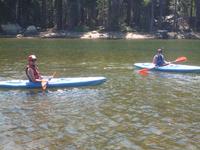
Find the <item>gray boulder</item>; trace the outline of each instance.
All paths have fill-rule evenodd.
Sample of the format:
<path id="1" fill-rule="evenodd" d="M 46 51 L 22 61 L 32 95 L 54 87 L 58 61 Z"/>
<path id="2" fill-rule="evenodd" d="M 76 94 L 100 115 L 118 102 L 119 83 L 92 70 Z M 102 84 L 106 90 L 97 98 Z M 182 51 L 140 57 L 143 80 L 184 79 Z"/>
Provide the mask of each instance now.
<path id="1" fill-rule="evenodd" d="M 38 31 L 36 27 L 32 25 L 30 26 L 28 26 L 24 32 L 24 36 L 31 36 L 38 35 Z"/>
<path id="2" fill-rule="evenodd" d="M 10 35 L 16 35 L 22 31 L 22 28 L 17 24 L 13 24 L 7 23 L 9 24 L 3 24 L 1 25 L 1 29 L 3 33 L 3 34 Z"/>

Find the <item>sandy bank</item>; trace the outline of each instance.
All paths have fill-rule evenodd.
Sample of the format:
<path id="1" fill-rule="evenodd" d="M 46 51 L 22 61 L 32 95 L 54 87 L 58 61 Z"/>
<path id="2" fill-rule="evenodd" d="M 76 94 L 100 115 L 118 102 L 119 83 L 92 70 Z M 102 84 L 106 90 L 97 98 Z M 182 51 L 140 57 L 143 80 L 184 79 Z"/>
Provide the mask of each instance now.
<path id="1" fill-rule="evenodd" d="M 44 32 L 38 32 L 38 34 L 36 35 L 26 35 L 26 36 L 22 34 L 12 35 L 0 35 L 0 37 L 5 38 L 9 38 L 9 37 L 13 38 L 17 37 L 15 38 L 67 38 L 86 39 L 131 39 L 129 40 L 134 39 L 200 39 L 200 33 L 191 32 L 187 33 L 181 33 L 169 32 L 165 33 L 165 36 L 163 36 L 157 32 L 152 34 L 147 33 L 135 32 L 125 32 L 127 33 L 121 32 L 100 32 L 96 31 L 84 32 L 80 32 L 62 31 L 56 31 L 48 30 Z"/>
<path id="2" fill-rule="evenodd" d="M 89 32 L 42 32 L 40 33 L 40 37 L 45 38 L 72 38 L 89 39 L 152 39 L 156 37 L 154 35 L 146 34 L 136 33 L 128 32 L 130 33 L 114 32 L 103 32 L 91 31 Z"/>

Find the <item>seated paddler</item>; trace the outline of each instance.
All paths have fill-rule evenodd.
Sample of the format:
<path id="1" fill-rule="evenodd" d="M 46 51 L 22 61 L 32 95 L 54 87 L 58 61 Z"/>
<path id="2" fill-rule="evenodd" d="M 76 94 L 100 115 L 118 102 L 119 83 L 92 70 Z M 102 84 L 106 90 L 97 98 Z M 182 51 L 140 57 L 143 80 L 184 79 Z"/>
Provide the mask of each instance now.
<path id="1" fill-rule="evenodd" d="M 156 67 L 168 65 L 170 62 L 165 61 L 165 59 L 163 53 L 163 49 L 159 48 L 158 50 L 157 48 L 157 53 L 153 58 L 153 63 Z"/>
<path id="2" fill-rule="evenodd" d="M 26 68 L 26 74 L 30 82 L 40 82 L 42 81 L 42 77 L 39 71 L 36 63 L 37 59 L 38 58 L 34 55 L 29 55 L 28 58 L 28 64 Z"/>

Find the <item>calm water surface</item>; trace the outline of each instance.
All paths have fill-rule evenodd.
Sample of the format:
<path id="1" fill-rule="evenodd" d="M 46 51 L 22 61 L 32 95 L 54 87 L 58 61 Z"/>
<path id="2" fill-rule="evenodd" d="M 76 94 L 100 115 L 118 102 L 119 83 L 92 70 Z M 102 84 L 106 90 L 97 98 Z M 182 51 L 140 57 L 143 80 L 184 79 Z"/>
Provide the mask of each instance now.
<path id="1" fill-rule="evenodd" d="M 22 79 L 26 79 L 25 73 L 24 69 L 26 65 L 26 57 L 30 54 L 35 54 L 38 58 L 38 64 L 41 72 L 45 75 L 50 75 L 56 71 L 56 77 L 106 76 L 107 82 L 99 86 L 91 87 L 56 89 L 49 89 L 44 93 L 40 90 L 0 90 L 0 149 L 7 150 L 36 150 L 40 149 L 51 150 L 57 149 L 62 150 L 115 150 L 119 149 L 126 150 L 196 150 L 200 149 L 200 74 L 188 74 L 156 73 L 152 72 L 146 77 L 140 76 L 134 68 L 132 63 L 139 62 L 150 62 L 155 52 L 155 48 L 164 47 L 166 56 L 168 60 L 173 60 L 180 56 L 186 56 L 189 60 L 184 64 L 200 65 L 200 41 L 187 40 L 177 41 L 145 40 L 128 41 L 122 40 L 76 40 L 48 39 L 44 40 L 38 39 L 0 39 L 0 80 Z"/>

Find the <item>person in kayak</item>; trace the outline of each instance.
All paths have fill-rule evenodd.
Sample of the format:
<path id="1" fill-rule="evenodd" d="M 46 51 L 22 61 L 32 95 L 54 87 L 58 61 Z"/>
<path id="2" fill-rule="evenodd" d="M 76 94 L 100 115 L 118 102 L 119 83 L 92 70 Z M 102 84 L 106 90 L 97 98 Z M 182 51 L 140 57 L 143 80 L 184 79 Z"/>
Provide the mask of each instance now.
<path id="1" fill-rule="evenodd" d="M 164 55 L 162 53 L 163 51 L 160 47 L 158 50 L 157 48 L 157 53 L 153 58 L 153 64 L 155 64 L 155 66 L 161 66 L 168 65 L 170 62 L 165 61 Z"/>
<path id="2" fill-rule="evenodd" d="M 39 72 L 38 68 L 36 64 L 36 61 L 37 59 L 35 55 L 31 55 L 29 56 L 28 57 L 28 64 L 26 68 L 26 74 L 30 82 L 40 82 L 42 81 L 42 77 Z"/>

